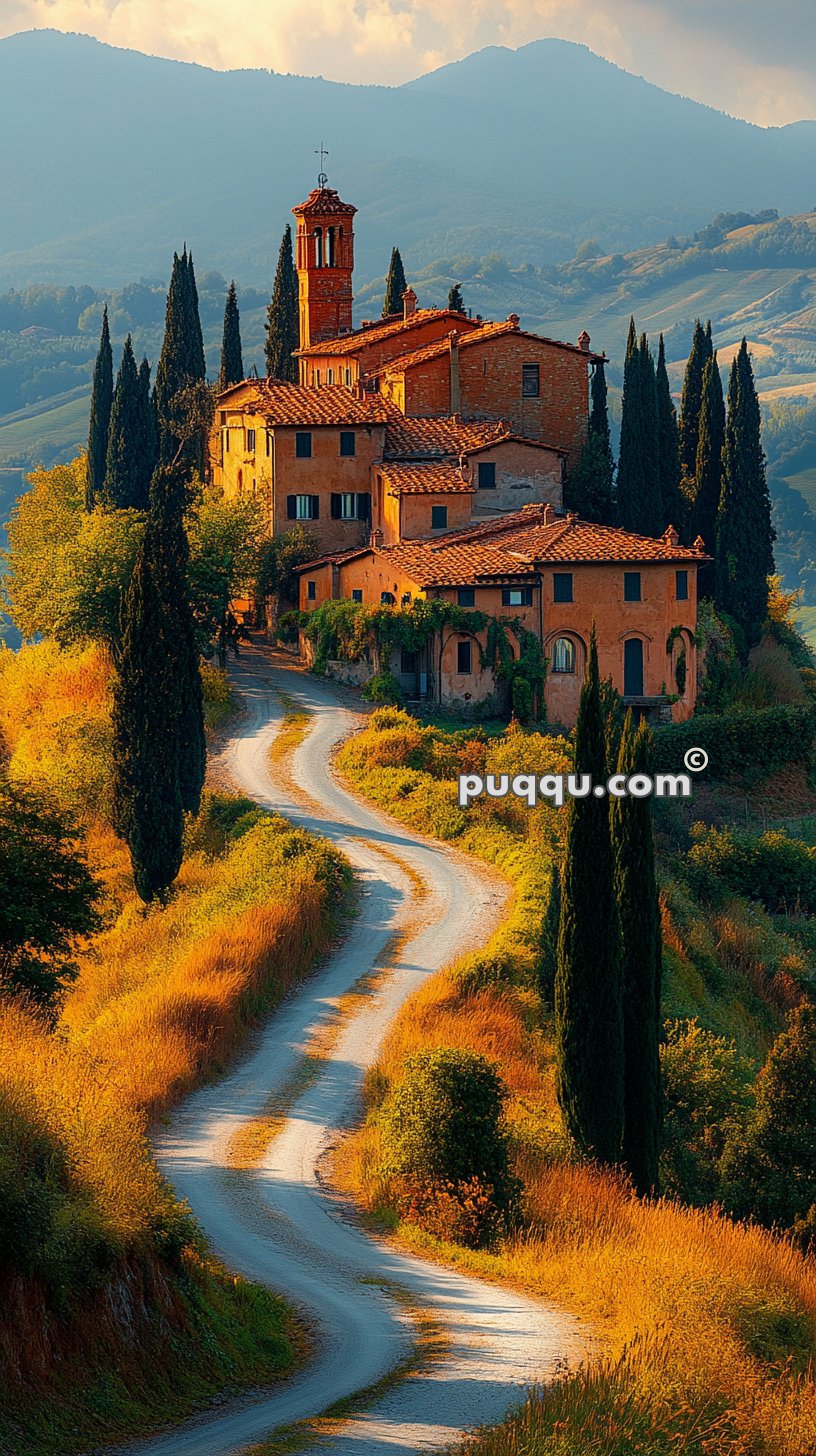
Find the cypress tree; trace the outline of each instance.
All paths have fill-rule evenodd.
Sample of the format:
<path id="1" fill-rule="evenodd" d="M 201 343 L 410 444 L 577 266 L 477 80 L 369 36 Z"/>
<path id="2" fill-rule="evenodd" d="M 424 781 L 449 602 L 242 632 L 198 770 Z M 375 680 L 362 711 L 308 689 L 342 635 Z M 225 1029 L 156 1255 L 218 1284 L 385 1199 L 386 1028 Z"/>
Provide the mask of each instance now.
<path id="1" fill-rule="evenodd" d="M 695 489 L 691 509 L 691 533 L 693 537 L 701 536 L 710 555 L 714 556 L 716 540 L 717 521 L 723 482 L 723 451 L 725 436 L 725 411 L 721 378 L 716 352 L 704 367 L 702 402 L 698 435 L 698 446 L 694 480 Z M 699 569 L 698 589 L 700 595 L 712 596 L 715 586 L 713 565 L 709 564 Z"/>
<path id="2" fill-rule="evenodd" d="M 156 372 L 155 391 L 159 459 L 168 466 L 178 458 L 185 463 L 188 473 L 203 473 L 205 441 L 201 430 L 190 431 L 186 405 L 180 402 L 180 391 L 205 379 L 206 372 L 197 293 L 192 258 L 185 249 L 181 257 L 175 254 L 167 300 L 164 341 Z"/>
<path id="3" fill-rule="evenodd" d="M 172 751 L 178 735 L 178 699 L 171 623 L 167 619 L 162 591 L 156 522 L 149 520 L 123 606 L 122 637 L 113 702 L 114 758 L 114 816 L 116 827 L 129 846 L 137 892 L 146 903 L 163 895 L 173 882 L 182 862 L 184 824 L 177 755 Z"/>
<path id="4" fill-rule="evenodd" d="M 643 469 L 641 433 L 641 412 L 640 389 L 641 377 L 638 342 L 634 321 L 631 317 L 624 366 L 620 447 L 617 480 L 617 514 L 619 524 L 627 529 L 635 529 L 639 502 L 643 494 Z"/>
<path id="5" fill-rule="evenodd" d="M 460 284 L 456 282 L 449 291 L 447 306 L 449 310 L 464 312 L 464 302 Z"/>
<path id="6" fill-rule="evenodd" d="M 681 399 L 680 440 L 680 460 L 682 477 L 686 483 L 693 482 L 696 466 L 704 370 L 713 353 L 710 322 L 705 330 L 698 318 L 695 323 L 691 349 L 687 362 Z M 688 483 L 685 489 L 692 489 Z"/>
<path id="7" fill-rule="evenodd" d="M 619 524 L 628 530 L 657 537 L 664 528 L 659 477 L 657 392 L 654 363 L 645 334 L 638 341 L 633 318 L 630 325 L 624 369 L 621 438 L 617 486 L 617 512 Z"/>
<path id="8" fill-rule="evenodd" d="M 150 366 L 146 358 L 143 358 L 139 371 L 138 428 L 140 466 L 137 491 L 138 501 L 138 509 L 146 511 L 149 507 L 149 495 L 150 483 L 157 461 L 157 431 L 155 406 L 150 387 Z"/>
<path id="9" fill-rule="evenodd" d="M 90 511 L 102 499 L 105 479 L 109 429 L 113 395 L 113 370 L 107 306 L 104 306 L 101 336 L 94 369 L 90 413 L 86 489 L 86 509 Z"/>
<path id="10" fill-rule="evenodd" d="M 382 314 L 384 318 L 403 313 L 403 295 L 407 287 L 404 269 L 399 249 L 395 246 L 392 251 L 386 285 L 386 289 Z"/>
<path id="11" fill-rule="evenodd" d="M 142 387 L 132 348 L 131 335 L 127 336 L 115 387 L 111 412 L 103 496 L 106 504 L 117 509 L 146 509 L 147 503 L 144 492 L 144 470 L 142 424 Z"/>
<path id="12" fill-rule="evenodd" d="M 293 259 L 291 227 L 287 225 L 281 240 L 271 302 L 268 308 L 265 349 L 267 377 L 287 382 L 297 382 L 298 365 L 294 355 L 299 343 L 298 293 L 298 280 Z"/>
<path id="13" fill-rule="evenodd" d="M 175 759 L 183 809 L 194 815 L 198 814 L 206 767 L 206 749 L 203 712 L 203 693 L 200 670 L 200 655 L 188 592 L 189 547 L 183 519 L 186 483 L 178 468 L 160 465 L 154 475 L 150 490 L 150 517 L 155 527 L 154 562 L 170 638 L 177 707 L 177 729 L 174 741 L 166 749 Z"/>
<path id="14" fill-rule="evenodd" d="M 233 384 L 240 382 L 244 377 L 244 370 L 240 330 L 240 318 L 234 281 L 230 283 L 225 306 L 220 368 L 218 383 L 219 389 L 224 389 Z"/>
<path id="15" fill-rule="evenodd" d="M 664 531 L 668 523 L 663 517 L 663 511 L 660 480 L 658 398 L 654 360 L 645 333 L 640 337 L 639 350 L 642 455 L 643 461 L 643 494 L 638 514 L 639 523 L 635 528 L 648 535 L 657 537 Z"/>
<path id="16" fill-rule="evenodd" d="M 591 383 L 591 400 L 587 440 L 578 462 L 569 473 L 565 482 L 565 501 L 569 509 L 576 511 L 582 518 L 604 524 L 613 524 L 615 519 L 614 491 L 613 487 L 614 463 L 611 447 L 607 402 L 607 390 L 603 360 L 594 366 Z"/>
<path id="17" fill-rule="evenodd" d="M 624 1031 L 624 1107 L 623 1162 L 631 1174 L 636 1191 L 644 1195 L 657 1191 L 662 1119 L 662 1099 L 659 1047 L 661 1022 L 662 934 L 655 871 L 650 799 L 629 797 L 610 801 L 610 818 L 615 866 L 615 891 L 621 940 L 623 1021 Z M 627 776 L 650 771 L 652 736 L 643 719 L 635 732 L 631 712 L 626 713 L 616 771 Z"/>
<path id="18" fill-rule="evenodd" d="M 624 1055 L 619 936 L 614 887 L 614 862 L 607 800 L 591 793 L 570 801 L 562 882 L 555 993 L 558 1097 L 567 1130 L 580 1151 L 604 1164 L 616 1163 L 621 1153 L 624 1111 Z M 602 709 L 595 635 L 593 630 L 575 733 L 575 774 L 590 775 L 595 786 L 607 777 L 604 716 Z"/>
<path id="19" fill-rule="evenodd" d="M 658 452 L 660 491 L 664 528 L 671 524 L 682 534 L 686 524 L 686 499 L 680 487 L 679 435 L 676 411 L 666 367 L 664 337 L 660 334 L 656 378 L 658 425 Z"/>
<path id="20" fill-rule="evenodd" d="M 771 511 L 761 437 L 760 410 L 747 343 L 745 338 L 732 365 L 728 395 L 728 410 L 723 457 L 724 477 L 716 534 L 716 596 L 718 607 L 740 625 L 748 647 L 758 640 L 768 610 L 768 577 L 774 571 L 773 546 L 775 535 L 771 522 Z"/>

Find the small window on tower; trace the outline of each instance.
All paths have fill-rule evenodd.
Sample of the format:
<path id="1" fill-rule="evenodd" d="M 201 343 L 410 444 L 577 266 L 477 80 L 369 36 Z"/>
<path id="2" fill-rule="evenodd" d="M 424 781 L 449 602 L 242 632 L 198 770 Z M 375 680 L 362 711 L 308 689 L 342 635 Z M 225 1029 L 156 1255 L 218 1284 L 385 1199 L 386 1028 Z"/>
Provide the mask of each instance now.
<path id="1" fill-rule="evenodd" d="M 323 266 L 323 235 L 321 227 L 317 227 L 314 232 L 315 244 L 315 266 L 319 268 Z"/>
<path id="2" fill-rule="evenodd" d="M 256 447 L 256 431 L 252 428 L 247 428 L 247 439 L 246 443 L 247 453 L 254 454 Z"/>
<path id="3" fill-rule="evenodd" d="M 334 370 L 331 368 L 327 368 L 327 385 L 332 386 L 334 383 Z"/>
<path id="4" fill-rule="evenodd" d="M 351 387 L 352 379 L 352 372 L 350 367 L 346 367 L 345 372 L 345 383 L 346 387 Z"/>

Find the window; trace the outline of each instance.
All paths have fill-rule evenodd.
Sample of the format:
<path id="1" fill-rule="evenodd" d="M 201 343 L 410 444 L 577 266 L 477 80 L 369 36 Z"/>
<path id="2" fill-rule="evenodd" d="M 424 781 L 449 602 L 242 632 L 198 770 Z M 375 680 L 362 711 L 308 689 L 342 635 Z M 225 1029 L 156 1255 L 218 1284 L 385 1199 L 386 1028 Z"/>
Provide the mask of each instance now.
<path id="1" fill-rule="evenodd" d="M 319 520 L 319 496 L 310 494 L 288 495 L 287 500 L 287 519 L 304 520 Z"/>
<path id="2" fill-rule="evenodd" d="M 299 431 L 296 434 L 296 458 L 311 458 L 312 454 L 312 433 Z"/>
<path id="3" fill-rule="evenodd" d="M 457 592 L 457 604 L 461 607 L 474 607 L 475 603 L 475 592 L 474 588 L 468 587 L 466 588 L 459 588 Z"/>
<path id="4" fill-rule="evenodd" d="M 680 601 L 688 600 L 689 595 L 688 588 L 688 571 L 685 569 L 675 571 L 676 599 Z"/>
<path id="5" fill-rule="evenodd" d="M 318 268 L 323 266 L 323 239 L 322 228 L 318 227 L 314 231 L 315 245 L 315 264 Z"/>
<path id="6" fill-rule="evenodd" d="M 353 589 L 352 591 L 351 598 L 353 602 L 362 603 L 363 601 L 363 593 L 362 589 Z"/>
<path id="7" fill-rule="evenodd" d="M 254 453 L 256 448 L 256 432 L 254 428 L 247 428 L 246 445 L 247 453 Z"/>
<path id="8" fill-rule="evenodd" d="M 540 372 L 538 364 L 526 364 L 522 366 L 522 397 L 540 397 Z"/>
<path id="9" fill-rule="evenodd" d="M 640 639 L 632 638 L 624 641 L 624 697 L 642 697 L 644 692 L 644 663 L 643 644 Z"/>
<path id="10" fill-rule="evenodd" d="M 319 368 L 318 368 L 313 371 L 313 377 L 314 383 L 316 387 L 320 387 L 321 381 L 321 372 Z"/>
<path id="11" fill-rule="evenodd" d="M 433 505 L 431 509 L 431 527 L 433 530 L 446 528 L 448 523 L 448 508 L 445 506 Z"/>
<path id="12" fill-rule="evenodd" d="M 395 596 L 389 591 L 383 591 L 381 594 L 381 604 L 388 605 L 395 605 Z"/>
<path id="13" fill-rule="evenodd" d="M 224 447 L 225 453 L 228 453 L 230 448 L 230 431 L 228 427 L 224 431 Z"/>
<path id="14" fill-rule="evenodd" d="M 400 670 L 402 674 L 409 675 L 415 674 L 416 670 L 416 652 L 402 648 L 401 655 L 401 663 Z"/>
<path id="15" fill-rule="evenodd" d="M 268 457 L 271 453 L 271 432 L 267 430 L 265 433 L 266 435 L 266 454 Z"/>
<path id="16" fill-rule="evenodd" d="M 553 573 L 553 601 L 557 603 L 568 603 L 573 601 L 573 573 Z"/>
<path id="17" fill-rule="evenodd" d="M 316 582 L 310 579 L 307 583 L 307 599 L 311 601 L 316 600 Z"/>
<path id="18" fill-rule="evenodd" d="M 457 645 L 457 672 L 461 674 L 470 674 L 472 671 L 472 643 L 468 640 L 460 640 Z"/>
<path id="19" fill-rule="evenodd" d="M 346 367 L 345 372 L 345 386 L 350 388 L 352 381 L 352 372 L 350 367 Z"/>
<path id="20" fill-rule="evenodd" d="M 331 519 L 348 520 L 369 520 L 371 514 L 370 493 L 336 492 L 331 494 L 330 503 Z"/>
<path id="21" fill-rule="evenodd" d="M 552 651 L 552 672 L 557 673 L 575 674 L 575 645 L 570 639 L 562 637 L 555 640 Z"/>
<path id="22" fill-rule="evenodd" d="M 531 586 L 524 587 L 506 587 L 502 588 L 502 605 L 507 606 L 527 606 L 532 605 L 533 594 L 533 590 Z"/>
<path id="23" fill-rule="evenodd" d="M 326 265 L 333 268 L 335 265 L 335 228 L 331 225 L 327 231 L 327 241 L 328 245 Z"/>
<path id="24" fill-rule="evenodd" d="M 478 488 L 482 490 L 496 488 L 496 466 L 495 462 L 478 462 L 477 476 Z"/>
<path id="25" fill-rule="evenodd" d="M 356 436 L 354 431 L 348 430 L 340 431 L 340 450 L 339 452 L 341 457 L 354 457 L 356 454 Z"/>
<path id="26" fill-rule="evenodd" d="M 327 384 L 331 387 L 334 383 L 334 370 L 331 368 L 327 368 Z"/>
<path id="27" fill-rule="evenodd" d="M 641 572 L 624 572 L 624 601 L 631 602 L 637 602 L 641 601 Z"/>

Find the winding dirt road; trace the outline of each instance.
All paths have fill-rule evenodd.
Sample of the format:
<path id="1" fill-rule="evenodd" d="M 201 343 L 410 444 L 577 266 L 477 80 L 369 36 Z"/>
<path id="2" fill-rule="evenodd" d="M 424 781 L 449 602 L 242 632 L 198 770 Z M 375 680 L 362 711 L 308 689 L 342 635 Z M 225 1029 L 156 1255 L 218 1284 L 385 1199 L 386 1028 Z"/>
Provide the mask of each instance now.
<path id="1" fill-rule="evenodd" d="M 586 1342 L 569 1317 L 506 1289 L 450 1272 L 372 1239 L 346 1221 L 317 1178 L 321 1156 L 358 1110 L 361 1080 L 399 1006 L 426 978 L 459 953 L 483 941 L 503 911 L 502 889 L 441 846 L 424 841 L 346 793 L 331 775 L 332 749 L 360 723 L 328 683 L 271 664 L 262 651 L 249 649 L 233 673 L 248 708 L 222 758 L 231 778 L 258 802 L 331 839 L 351 859 L 363 886 L 361 909 L 341 947 L 320 972 L 280 1007 L 247 1060 L 215 1085 L 203 1088 L 183 1105 L 156 1149 L 162 1170 L 191 1205 L 218 1254 L 231 1269 L 281 1292 L 303 1310 L 315 1333 L 315 1353 L 297 1374 L 268 1394 L 248 1398 L 129 1449 L 131 1456 L 226 1456 L 379 1381 L 411 1351 L 415 1330 L 404 1306 L 423 1307 L 449 1338 L 442 1357 L 373 1398 L 371 1409 L 351 1417 L 337 1434 L 316 1436 L 308 1451 L 351 1456 L 385 1456 L 436 1449 L 476 1426 L 500 1419 L 530 1385 L 582 1353 Z M 230 1176 L 225 1152 L 235 1132 L 293 1080 L 309 1038 L 331 1019 L 336 1001 L 363 973 L 390 963 L 383 953 L 396 930 L 403 934 L 397 961 L 341 1027 L 318 1077 L 296 1102 L 254 1173 Z M 283 718 L 280 691 L 311 714 L 309 732 L 293 756 L 291 779 L 316 807 L 313 813 L 272 781 L 267 754 Z M 419 908 L 415 898 L 416 875 L 428 887 Z M 397 1301 L 387 1286 L 398 1286 L 404 1297 Z"/>

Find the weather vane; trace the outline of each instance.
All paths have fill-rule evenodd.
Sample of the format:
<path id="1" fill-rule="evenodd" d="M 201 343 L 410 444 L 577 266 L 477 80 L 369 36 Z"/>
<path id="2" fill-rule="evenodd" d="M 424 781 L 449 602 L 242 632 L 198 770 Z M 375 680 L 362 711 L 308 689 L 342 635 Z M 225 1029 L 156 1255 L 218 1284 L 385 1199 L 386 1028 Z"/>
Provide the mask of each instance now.
<path id="1" fill-rule="evenodd" d="M 329 153 L 321 141 L 320 148 L 315 150 L 315 155 L 319 155 L 320 159 L 320 165 L 321 169 L 318 175 L 317 181 L 320 188 L 324 188 L 328 180 L 324 168 L 324 159 L 328 157 Z"/>

